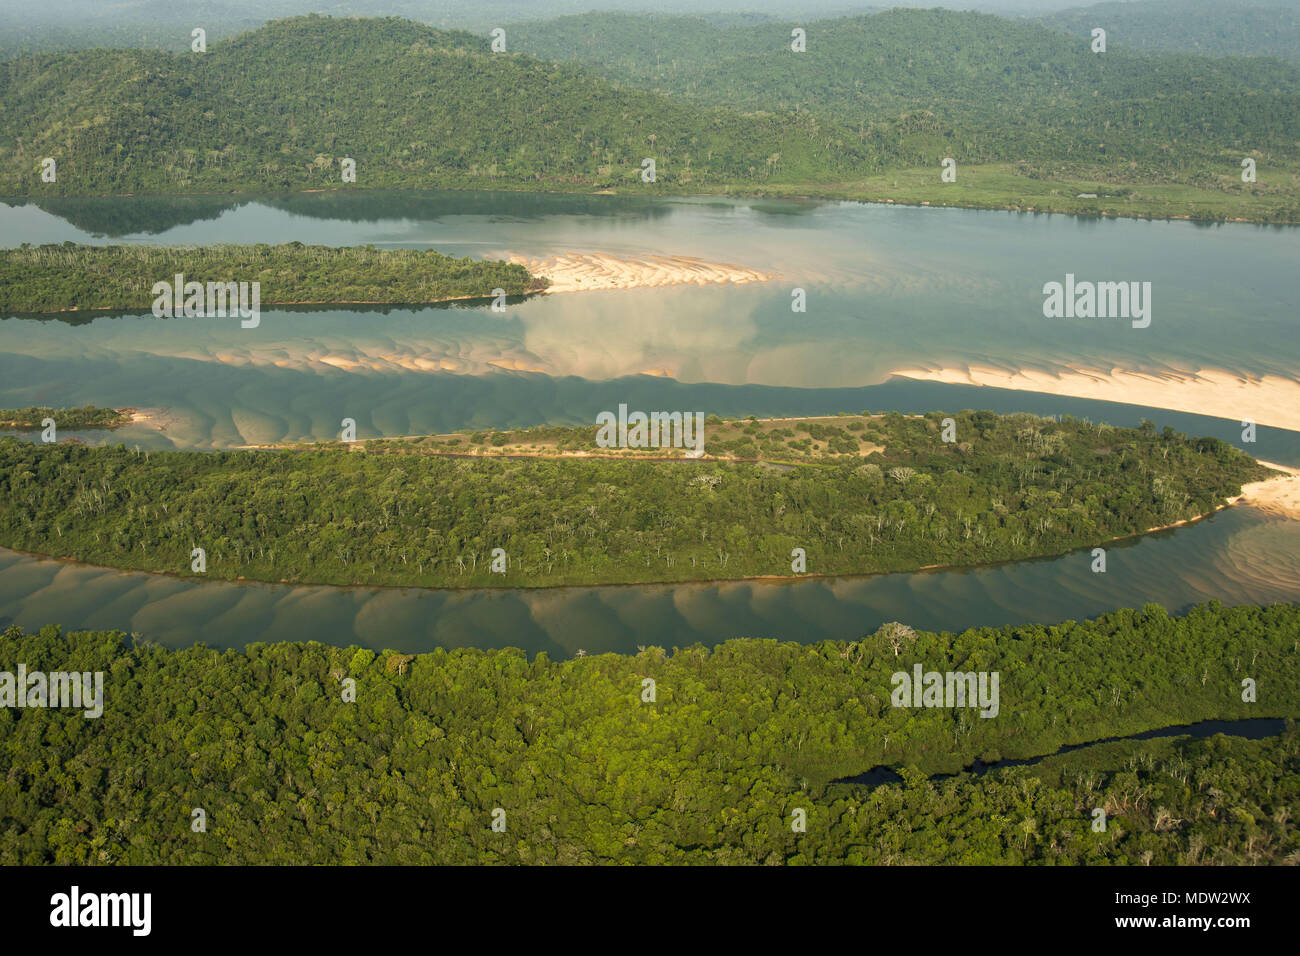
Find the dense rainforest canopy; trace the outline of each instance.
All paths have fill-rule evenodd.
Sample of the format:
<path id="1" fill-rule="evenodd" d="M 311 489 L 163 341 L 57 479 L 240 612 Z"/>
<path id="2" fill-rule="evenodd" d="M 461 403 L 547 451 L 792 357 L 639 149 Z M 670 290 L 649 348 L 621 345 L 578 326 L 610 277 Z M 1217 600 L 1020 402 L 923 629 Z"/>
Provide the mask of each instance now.
<path id="1" fill-rule="evenodd" d="M 929 133 L 934 149 L 946 148 L 960 163 L 1053 161 L 1092 164 L 1134 183 L 1201 168 L 1221 150 L 1266 150 L 1275 161 L 1292 156 L 1300 127 L 1300 67 L 1261 57 L 1210 58 L 1183 54 L 1137 54 L 1118 45 L 1099 55 L 1090 49 L 1090 38 L 1070 37 L 1035 23 L 970 12 L 895 9 L 880 13 L 807 24 L 807 52 L 790 53 L 792 22 L 723 28 L 695 18 L 592 13 L 517 26 L 517 48 L 543 58 L 578 61 L 616 82 L 660 91 L 695 102 L 754 110 L 785 110 L 866 129 L 872 124 L 895 121 L 916 134 Z"/>
<path id="2" fill-rule="evenodd" d="M 791 574 L 794 548 L 804 549 L 809 574 L 843 574 L 912 570 L 931 565 L 970 565 L 1058 553 L 1211 513 L 1245 483 L 1272 473 L 1218 438 L 1189 439 L 1171 429 L 1124 429 L 1078 421 L 965 411 L 954 417 L 954 442 L 943 441 L 942 416 L 885 415 L 861 433 L 829 426 L 759 440 L 777 456 L 799 461 L 795 467 L 710 461 L 500 459 L 356 453 L 346 444 L 312 451 L 146 452 L 126 448 L 43 445 L 0 437 L 0 545 L 125 568 L 190 574 L 194 548 L 204 549 L 207 576 L 295 582 L 432 586 L 531 586 L 697 580 Z M 743 452 L 758 446 L 744 432 L 729 442 Z M 817 451 L 810 461 L 780 449 Z M 884 447 L 864 457 L 864 441 Z"/>
<path id="3" fill-rule="evenodd" d="M 1219 56 L 1234 55 L 1275 56 L 1300 65 L 1300 6 L 1292 0 L 1113 0 L 1052 12 L 1039 19 L 1047 26 L 1087 38 L 1094 27 L 1105 26 L 1110 44 L 1121 49 L 1179 51 Z"/>
<path id="4" fill-rule="evenodd" d="M 19 58 L 0 65 L 0 193 L 190 192 L 221 189 L 271 190 L 342 185 L 342 158 L 354 159 L 358 188 L 529 185 L 555 188 L 641 183 L 643 158 L 655 158 L 657 182 L 666 185 L 771 179 L 818 181 L 869 167 L 897 144 L 873 144 L 838 127 L 823 128 L 809 118 L 752 116 L 677 103 L 657 94 L 615 88 L 579 68 L 489 51 L 486 38 L 434 29 L 399 19 L 341 20 L 314 16 L 281 21 L 214 45 L 204 55 L 132 50 L 90 50 Z M 57 182 L 40 181 L 42 158 L 57 158 Z"/>
<path id="5" fill-rule="evenodd" d="M 898 182 L 871 179 L 888 171 L 922 171 L 927 200 L 897 192 L 899 200 L 1110 212 L 1106 203 L 1080 206 L 1066 186 L 1075 182 L 1177 185 L 1196 195 L 1109 195 L 1129 214 L 1184 214 L 1280 221 L 1300 219 L 1294 149 L 1300 137 L 1300 68 L 1275 59 L 1090 51 L 1087 42 L 1031 22 L 953 11 L 899 10 L 817 23 L 804 53 L 790 51 L 790 23 L 720 27 L 702 20 L 593 14 L 509 27 L 507 53 L 491 53 L 486 36 L 438 30 L 400 19 L 340 20 L 316 16 L 283 20 L 211 45 L 206 54 L 103 49 L 22 56 L 0 64 L 0 194 L 49 196 L 125 192 L 271 191 L 310 188 L 492 188 L 679 192 L 732 190 L 870 198 L 897 189 Z M 993 163 L 977 182 L 965 176 L 942 198 L 938 161 L 950 155 L 967 170 Z M 1252 185 L 1241 182 L 1239 162 L 1248 155 L 1268 172 Z M 1050 181 L 1061 187 L 1038 195 L 1024 180 Z M 343 159 L 357 162 L 356 183 L 343 182 Z M 645 158 L 656 160 L 654 184 L 641 179 Z M 56 160 L 56 180 L 41 180 L 44 159 Z"/>
<path id="6" fill-rule="evenodd" d="M 192 27 L 201 21 L 211 41 L 261 26 L 266 20 L 313 12 L 338 16 L 399 16 L 445 28 L 452 27 L 485 34 L 493 27 L 532 29 L 540 11 L 559 17 L 619 6 L 618 0 L 547 0 L 543 11 L 535 0 L 398 0 L 221 0 L 198 11 L 170 0 L 137 0 L 129 4 L 103 4 L 95 0 L 50 0 L 38 7 L 0 8 L 0 58 L 50 50 L 90 47 L 154 47 L 180 53 L 190 49 Z M 1208 54 L 1272 55 L 1300 63 L 1300 18 L 1293 0 L 1115 0 L 1053 11 L 1037 17 L 1022 15 L 1018 18 L 1087 37 L 1093 26 L 1105 24 L 1113 46 L 1130 49 L 1179 51 Z M 697 16 L 706 26 L 729 27 L 784 23 L 789 17 L 758 10 L 768 4 L 752 0 L 746 12 L 743 3 L 733 2 L 726 13 L 688 0 L 661 0 L 653 6 L 658 15 Z M 849 8 L 848 4 L 827 2 L 799 5 L 802 26 L 815 26 Z"/>
<path id="7" fill-rule="evenodd" d="M 1213 602 L 1176 619 L 1154 604 L 1085 622 L 930 634 L 890 625 L 857 641 L 804 645 L 757 640 L 555 662 L 510 650 L 444 650 L 413 656 L 304 642 L 251 645 L 243 650 L 167 650 L 111 632 L 6 631 L 0 639 L 0 668 L 103 672 L 103 715 L 89 720 L 74 709 L 0 708 L 0 862 L 7 864 L 479 863 L 1295 863 L 1300 857 L 1294 810 L 1300 800 L 1300 735 L 1294 730 L 1263 741 L 1172 739 L 1089 748 L 1030 767 L 928 782 L 927 774 L 958 770 L 975 759 L 1052 753 L 1061 746 L 1201 720 L 1300 714 L 1300 605 L 1225 608 Z M 996 671 L 1001 675 L 1001 713 L 987 720 L 966 709 L 892 707 L 891 674 L 917 664 L 939 670 Z M 878 765 L 898 766 L 906 783 L 872 788 L 830 783 Z M 1243 679 L 1257 680 L 1258 702 L 1242 702 Z M 1093 830 L 1096 808 L 1108 814 L 1105 832 Z M 791 826 L 796 809 L 806 812 L 806 832 Z M 193 830 L 195 808 L 204 810 L 206 830 Z"/>
<path id="8" fill-rule="evenodd" d="M 0 250 L 0 312 L 33 313 L 92 308 L 149 309 L 156 299 L 152 289 L 156 282 L 174 283 L 175 274 L 183 274 L 186 282 L 260 282 L 260 304 L 373 302 L 390 303 L 428 303 L 460 298 L 491 297 L 498 288 L 513 296 L 545 288 L 545 281 L 534 277 L 522 265 L 447 256 L 431 250 L 314 246 L 295 242 L 278 245 L 221 245 L 194 247 L 125 245 L 92 246 L 69 243 Z"/>

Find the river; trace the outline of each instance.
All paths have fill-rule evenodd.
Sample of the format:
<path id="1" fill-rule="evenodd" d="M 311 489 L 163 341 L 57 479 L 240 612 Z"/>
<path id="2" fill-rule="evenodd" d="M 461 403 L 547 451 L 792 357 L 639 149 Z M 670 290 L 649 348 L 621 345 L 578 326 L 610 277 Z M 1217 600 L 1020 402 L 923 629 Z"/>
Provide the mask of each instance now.
<path id="1" fill-rule="evenodd" d="M 0 406 L 93 404 L 147 409 L 151 421 L 84 438 L 152 448 L 208 449 L 336 437 L 342 418 L 356 419 L 358 437 L 551 423 L 588 423 L 618 405 L 759 416 L 975 408 L 1075 415 L 1128 426 L 1145 417 L 1195 435 L 1217 435 L 1267 460 L 1300 466 L 1300 433 L 1264 427 L 1244 446 L 1240 422 L 1119 403 L 891 378 L 897 368 L 978 364 L 1010 369 L 1058 370 L 1067 364 L 1161 372 L 1218 368 L 1245 375 L 1300 378 L 1300 339 L 1292 326 L 1300 230 L 1257 226 L 1097 220 L 1048 215 L 813 202 L 549 196 L 507 193 L 344 193 L 260 197 L 121 198 L 0 203 L 0 242 L 185 243 L 250 242 L 430 247 L 452 255 L 545 257 L 570 252 L 691 256 L 780 274 L 773 282 L 738 286 L 674 287 L 528 297 L 495 314 L 484 305 L 267 309 L 257 329 L 241 329 L 237 319 L 158 319 L 146 314 L 0 318 Z M 1204 599 L 1251 604 L 1300 599 L 1300 523 L 1238 507 L 1196 524 L 1112 547 L 1107 574 L 1091 574 L 1087 552 L 981 569 L 804 581 L 470 592 L 289 586 L 195 581 L 82 567 L 0 551 L 0 621 L 132 630 L 171 645 L 307 639 L 410 651 L 439 646 L 519 647 L 556 656 L 756 637 L 803 641 L 855 638 L 890 619 L 932 630 L 1078 618 L 1155 600 L 1174 610 Z M 1153 282 L 1151 327 L 1136 330 L 1125 320 L 1044 320 L 1042 285 L 1066 276 Z M 807 312 L 790 311 L 795 287 L 807 293 Z"/>

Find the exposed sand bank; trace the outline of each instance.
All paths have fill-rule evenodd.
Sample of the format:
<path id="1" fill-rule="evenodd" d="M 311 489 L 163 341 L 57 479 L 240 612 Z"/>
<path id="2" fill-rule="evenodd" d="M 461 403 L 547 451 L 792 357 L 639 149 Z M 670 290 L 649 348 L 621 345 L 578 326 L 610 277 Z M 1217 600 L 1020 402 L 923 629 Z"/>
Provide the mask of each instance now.
<path id="1" fill-rule="evenodd" d="M 523 265 L 534 275 L 550 279 L 549 293 L 667 286 L 685 284 L 738 284 L 769 281 L 777 275 L 725 263 L 712 263 L 686 256 L 647 256 L 622 257 L 604 254 L 584 254 L 572 253 L 540 259 L 532 259 L 517 255 L 510 255 L 509 262 Z"/>
<path id="2" fill-rule="evenodd" d="M 1300 382 L 1279 376 L 1246 377 L 1215 369 L 1204 369 L 1194 373 L 1148 373 L 1120 370 L 1070 369 L 1060 372 L 999 369 L 973 365 L 969 368 L 897 369 L 891 374 L 918 380 L 1032 391 L 1057 395 L 1147 406 L 1234 420 L 1252 420 L 1255 424 L 1300 431 Z"/>
<path id="3" fill-rule="evenodd" d="M 1230 504 L 1241 502 L 1271 513 L 1294 519 L 1300 519 L 1300 470 L 1269 462 L 1259 461 L 1263 466 L 1287 473 L 1286 476 L 1246 484 L 1242 486 L 1242 496 L 1228 500 Z"/>

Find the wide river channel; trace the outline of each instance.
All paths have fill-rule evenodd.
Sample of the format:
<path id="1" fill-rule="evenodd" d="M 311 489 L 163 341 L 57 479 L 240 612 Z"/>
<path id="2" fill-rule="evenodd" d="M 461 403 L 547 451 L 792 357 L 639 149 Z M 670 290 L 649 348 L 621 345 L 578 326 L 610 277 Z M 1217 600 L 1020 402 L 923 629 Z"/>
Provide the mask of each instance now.
<path id="1" fill-rule="evenodd" d="M 771 282 L 734 286 L 681 286 L 529 297 L 496 314 L 482 301 L 443 307 L 268 308 L 254 330 L 233 319 L 157 319 L 148 314 L 67 313 L 56 317 L 0 316 L 0 407 L 92 404 L 148 410 L 151 422 L 82 438 L 144 447 L 213 450 L 285 440 L 336 438 L 343 417 L 356 419 L 359 437 L 542 423 L 587 423 L 616 406 L 759 416 L 977 408 L 1064 414 L 1131 426 L 1144 417 L 1194 435 L 1217 435 L 1266 460 L 1300 466 L 1300 433 L 1261 427 L 1254 445 L 1241 445 L 1241 422 L 1124 404 L 891 378 L 897 368 L 973 366 L 1052 371 L 1067 367 L 1184 373 L 1208 369 L 1300 379 L 1300 338 L 1294 327 L 1300 230 L 1233 224 L 1215 226 L 841 203 L 544 196 L 507 193 L 351 193 L 260 197 L 68 199 L 0 204 L 0 243 L 306 243 L 431 248 L 453 255 L 543 257 L 572 252 L 697 257 L 777 274 Z M 1238 506 L 1192 525 L 1111 546 L 1106 574 L 1092 574 L 1088 552 L 977 569 L 799 581 L 458 592 L 205 582 L 80 566 L 0 551 L 0 623 L 124 629 L 172 645 L 238 646 L 251 641 L 309 640 L 413 651 L 439 646 L 518 647 L 555 657 L 751 637 L 801 641 L 856 638 L 891 619 L 936 630 L 1082 618 L 1154 600 L 1173 611 L 1214 597 L 1228 604 L 1300 600 L 1300 523 Z M 1083 278 L 1152 281 L 1152 325 L 1139 330 L 1124 320 L 1044 320 L 1042 286 L 1071 273 Z M 806 290 L 807 312 L 790 311 L 795 287 Z"/>

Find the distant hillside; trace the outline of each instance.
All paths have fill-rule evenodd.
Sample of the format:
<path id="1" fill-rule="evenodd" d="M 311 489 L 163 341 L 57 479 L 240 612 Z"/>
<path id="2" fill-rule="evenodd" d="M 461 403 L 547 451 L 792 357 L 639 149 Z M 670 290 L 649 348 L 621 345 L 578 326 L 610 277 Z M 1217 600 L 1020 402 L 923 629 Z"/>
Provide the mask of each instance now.
<path id="1" fill-rule="evenodd" d="M 701 19 L 592 14 L 517 25 L 511 33 L 513 47 L 546 59 L 579 61 L 611 80 L 708 104 L 752 110 L 797 110 L 856 124 L 923 110 L 962 143 L 967 160 L 1060 158 L 1133 161 L 1176 165 L 1222 148 L 1291 150 L 1300 136 L 1300 69 L 1265 59 L 1218 59 L 1174 54 L 1140 55 L 1115 45 L 1104 54 L 1093 53 L 1086 42 L 1033 22 L 965 12 L 896 9 L 873 15 L 807 23 L 807 52 L 798 55 L 790 50 L 792 22 L 723 29 Z"/>
<path id="2" fill-rule="evenodd" d="M 738 192 L 1086 213 L 1294 222 L 1299 218 L 1300 69 L 1272 58 L 1213 58 L 1182 54 L 1092 53 L 1084 41 L 1027 21 L 939 10 L 898 10 L 808 25 L 808 52 L 790 51 L 789 24 L 601 14 L 507 27 L 507 53 L 492 53 L 486 35 L 442 31 L 404 19 L 289 18 L 208 46 L 207 53 L 99 49 L 21 57 L 0 64 L 0 193 L 49 200 L 110 194 L 272 193 L 326 188 L 479 189 L 660 194 Z M 957 184 L 939 182 L 939 160 L 951 155 L 965 171 Z M 1242 156 L 1258 162 L 1258 184 L 1240 181 Z M 47 157 L 57 161 L 57 181 L 43 182 L 40 167 Z M 645 158 L 655 159 L 656 182 L 646 185 L 640 176 Z M 356 161 L 356 184 L 342 182 L 343 159 Z"/>
<path id="3" fill-rule="evenodd" d="M 887 163 L 931 162 L 928 153 L 909 144 L 909 131 L 853 129 L 809 117 L 750 116 L 673 101 L 657 94 L 618 89 L 576 67 L 543 63 L 515 53 L 492 54 L 484 37 L 437 30 L 402 19 L 344 20 L 312 16 L 281 21 L 211 46 L 206 54 L 95 50 L 24 57 L 0 65 L 0 194 L 296 189 L 340 185 L 340 158 L 356 160 L 358 187 L 531 186 L 535 188 L 638 186 L 643 158 L 654 157 L 660 191 L 725 182 L 810 182 L 859 174 Z M 44 184 L 37 173 L 44 156 L 57 159 L 57 183 Z"/>
<path id="4" fill-rule="evenodd" d="M 1155 51 L 1177 51 L 1219 56 L 1230 55 L 1276 56 L 1300 65 L 1300 3 L 1295 0 L 1142 0 L 1138 2 L 1110 2 L 1065 10 L 1040 18 L 1044 25 L 1080 36 L 1089 36 L 1093 27 L 1107 29 L 1108 43 L 1123 49 Z"/>

